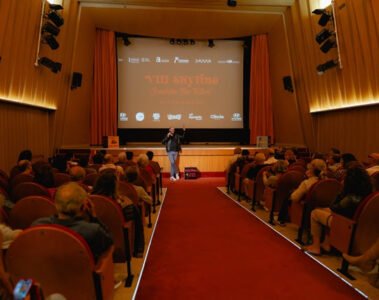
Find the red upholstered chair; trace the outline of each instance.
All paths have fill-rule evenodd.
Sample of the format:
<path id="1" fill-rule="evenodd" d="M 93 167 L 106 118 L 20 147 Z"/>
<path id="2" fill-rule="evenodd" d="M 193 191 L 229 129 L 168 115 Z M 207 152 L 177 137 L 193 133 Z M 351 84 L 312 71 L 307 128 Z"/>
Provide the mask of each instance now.
<path id="1" fill-rule="evenodd" d="M 288 200 L 291 194 L 300 184 L 304 179 L 304 173 L 297 171 L 288 171 L 279 178 L 277 186 L 273 193 L 272 202 L 270 213 L 270 217 L 269 222 L 270 224 L 274 224 L 274 213 L 279 211 L 284 201 Z"/>
<path id="2" fill-rule="evenodd" d="M 4 189 L 5 191 L 9 192 L 10 188 L 8 180 L 1 176 L 0 177 L 0 188 Z"/>
<path id="3" fill-rule="evenodd" d="M 10 180 L 10 187 L 12 191 L 18 184 L 25 182 L 32 182 L 34 181 L 34 177 L 32 175 L 24 174 L 18 174 Z"/>
<path id="4" fill-rule="evenodd" d="M 19 200 L 28 196 L 37 195 L 46 197 L 51 198 L 51 196 L 47 188 L 37 183 L 33 182 L 25 182 L 18 184 L 12 191 L 11 200 L 15 203 Z"/>
<path id="5" fill-rule="evenodd" d="M 71 177 L 68 174 L 64 173 L 54 173 L 54 178 L 55 186 L 58 187 L 62 185 L 71 181 Z"/>
<path id="6" fill-rule="evenodd" d="M 116 263 L 126 263 L 127 267 L 128 277 L 125 282 L 125 286 L 130 287 L 132 283 L 133 279 L 131 268 L 131 262 L 134 244 L 134 226 L 133 221 L 126 222 L 121 207 L 111 199 L 107 197 L 99 195 L 90 195 L 90 199 L 94 205 L 97 216 L 110 232 L 113 238 L 114 244 L 113 261 Z"/>
<path id="7" fill-rule="evenodd" d="M 83 180 L 82 183 L 88 186 L 94 186 L 94 185 L 96 181 L 99 176 L 99 174 L 97 173 L 90 173 L 92 174 L 87 174 Z"/>
<path id="8" fill-rule="evenodd" d="M 370 176 L 372 181 L 373 187 L 375 191 L 379 191 L 379 172 L 376 172 L 374 173 Z"/>
<path id="9" fill-rule="evenodd" d="M 141 201 L 140 200 L 136 191 L 132 184 L 129 183 L 124 181 L 120 181 L 119 184 L 119 193 L 126 196 L 133 201 L 133 203 L 139 207 L 141 212 L 142 222 L 145 226 L 146 224 L 145 218 L 146 212 L 146 210 L 145 203 Z M 149 223 L 148 225 L 149 229 L 152 226 L 151 219 L 149 219 Z"/>
<path id="10" fill-rule="evenodd" d="M 288 167 L 288 171 L 297 171 L 301 172 L 305 174 L 306 170 L 306 169 L 303 165 L 294 163 L 295 164 L 293 164 Z"/>
<path id="11" fill-rule="evenodd" d="M 242 172 L 235 172 L 234 176 L 235 178 L 235 191 L 237 192 L 238 196 L 238 201 L 240 201 L 241 194 L 242 190 L 242 183 L 246 175 L 250 168 L 254 166 L 254 163 L 248 163 L 244 165 L 241 171 Z"/>
<path id="12" fill-rule="evenodd" d="M 13 286 L 11 282 L 10 281 L 9 274 L 6 273 L 5 270 L 3 259 L 3 254 L 1 246 L 0 249 L 0 295 L 1 295 L 6 299 L 14 299 L 10 297 L 10 295 L 13 295 Z M 0 232 L 0 245 L 2 245 L 3 241 L 3 235 L 1 231 Z M 9 297 L 10 298 L 6 298 L 5 295 L 9 296 Z"/>
<path id="13" fill-rule="evenodd" d="M 12 243 L 6 253 L 6 262 L 7 270 L 11 275 L 13 282 L 17 282 L 21 278 L 32 278 L 40 283 L 43 288 L 46 295 L 54 293 L 59 293 L 63 295 L 68 299 L 76 300 L 113 299 L 113 278 L 114 266 L 112 260 L 113 245 L 95 264 L 94 258 L 88 245 L 84 239 L 75 232 L 65 227 L 56 225 L 41 225 L 29 228 L 22 232 Z"/>
<path id="14" fill-rule="evenodd" d="M 346 253 L 354 256 L 363 254 L 379 237 L 379 192 L 374 192 L 361 201 L 352 219 L 347 218 L 333 213 L 333 217 L 330 230 L 330 242 L 332 246 L 343 253 Z M 343 260 L 339 271 L 349 278 L 354 279 L 348 272 L 348 261 Z"/>
<path id="15" fill-rule="evenodd" d="M 331 203 L 335 200 L 342 190 L 342 184 L 338 181 L 334 179 L 322 179 L 317 182 L 311 187 L 303 200 L 299 202 L 295 202 L 291 204 L 290 211 L 290 215 L 291 223 L 295 224 L 299 227 L 298 232 L 297 241 L 303 245 L 303 235 L 304 231 L 308 231 L 308 235 L 310 238 L 309 228 L 310 230 L 310 214 L 314 208 L 323 207 L 329 207 Z"/>
<path id="16" fill-rule="evenodd" d="M 254 183 L 252 198 L 252 210 L 255 211 L 255 205 L 261 203 L 263 198 L 265 186 L 263 180 L 263 173 L 267 171 L 272 167 L 270 166 L 266 166 L 259 170 L 259 172 L 258 172 L 255 180 Z"/>
<path id="17" fill-rule="evenodd" d="M 25 229 L 29 227 L 36 220 L 43 217 L 48 217 L 52 215 L 57 213 L 55 205 L 53 201 L 49 198 L 41 196 L 29 196 L 18 200 L 10 212 L 9 217 L 9 223 L 12 228 L 17 229 Z"/>

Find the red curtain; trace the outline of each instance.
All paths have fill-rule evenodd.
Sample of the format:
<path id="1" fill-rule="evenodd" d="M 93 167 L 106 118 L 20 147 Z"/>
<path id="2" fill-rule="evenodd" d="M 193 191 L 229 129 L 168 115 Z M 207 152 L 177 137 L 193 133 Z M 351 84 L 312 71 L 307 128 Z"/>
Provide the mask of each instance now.
<path id="1" fill-rule="evenodd" d="M 272 144 L 274 141 L 273 122 L 272 103 L 272 98 L 269 68 L 268 38 L 266 34 L 254 36 L 252 38 L 251 65 L 250 94 L 250 144 L 256 144 L 256 136 L 270 136 Z"/>
<path id="2" fill-rule="evenodd" d="M 112 136 L 117 135 L 117 79 L 115 37 L 114 32 L 98 29 L 96 31 L 95 53 L 94 64 L 94 93 L 91 114 L 91 145 L 101 145 L 103 136 Z"/>

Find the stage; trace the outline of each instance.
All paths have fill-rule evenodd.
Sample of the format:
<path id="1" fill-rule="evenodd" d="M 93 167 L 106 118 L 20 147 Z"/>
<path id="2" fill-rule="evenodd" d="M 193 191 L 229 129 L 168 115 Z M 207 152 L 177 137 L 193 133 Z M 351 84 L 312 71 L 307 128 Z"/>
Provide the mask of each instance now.
<path id="1" fill-rule="evenodd" d="M 193 144 L 189 145 L 182 145 L 182 150 L 179 156 L 178 163 L 181 174 L 185 167 L 196 167 L 200 172 L 202 176 L 218 176 L 223 175 L 224 170 L 233 154 L 234 149 L 238 147 L 249 150 L 251 154 L 258 152 L 267 152 L 267 148 L 260 148 L 248 145 L 214 144 Z M 168 173 L 170 169 L 170 166 L 165 147 L 161 144 L 146 144 L 130 144 L 116 148 L 89 147 L 63 147 L 59 149 L 59 153 L 66 152 L 71 152 L 75 155 L 82 155 L 86 153 L 92 155 L 99 151 L 105 151 L 113 155 L 116 161 L 119 153 L 123 151 L 132 151 L 134 154 L 134 160 L 136 160 L 139 154 L 149 151 L 153 151 L 154 155 L 154 160 L 158 162 L 163 169 L 163 173 Z"/>

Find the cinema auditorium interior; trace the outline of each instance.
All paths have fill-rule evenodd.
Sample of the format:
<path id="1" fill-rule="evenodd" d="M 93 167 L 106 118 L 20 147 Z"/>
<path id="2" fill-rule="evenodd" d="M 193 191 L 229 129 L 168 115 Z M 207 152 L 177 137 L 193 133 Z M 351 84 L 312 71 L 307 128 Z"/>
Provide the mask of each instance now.
<path id="1" fill-rule="evenodd" d="M 379 0 L 0 0 L 0 243 L 0 299 L 89 299 L 379 299 Z"/>

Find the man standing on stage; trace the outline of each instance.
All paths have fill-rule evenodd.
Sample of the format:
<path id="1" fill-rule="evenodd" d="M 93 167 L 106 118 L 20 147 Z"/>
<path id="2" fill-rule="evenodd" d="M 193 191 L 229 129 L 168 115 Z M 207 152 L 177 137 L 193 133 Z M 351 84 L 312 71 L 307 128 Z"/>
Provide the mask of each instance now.
<path id="1" fill-rule="evenodd" d="M 165 137 L 162 142 L 166 147 L 167 154 L 170 161 L 171 170 L 170 171 L 170 176 L 171 174 L 170 180 L 173 181 L 179 180 L 179 170 L 176 164 L 176 159 L 177 161 L 178 154 L 181 150 L 181 143 L 184 138 L 185 133 L 185 129 L 183 126 L 183 134 L 181 135 L 175 133 L 175 128 L 171 127 L 168 133 Z"/>

